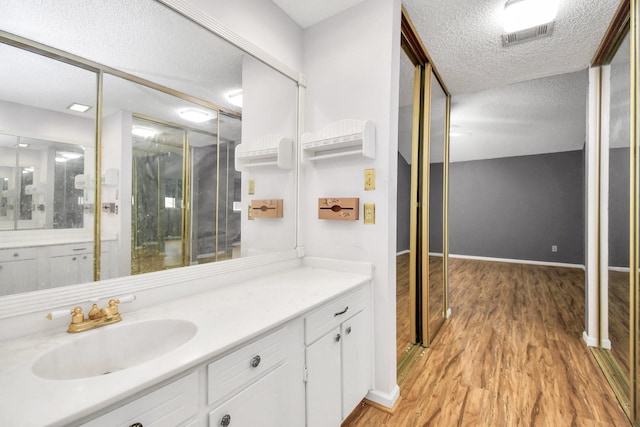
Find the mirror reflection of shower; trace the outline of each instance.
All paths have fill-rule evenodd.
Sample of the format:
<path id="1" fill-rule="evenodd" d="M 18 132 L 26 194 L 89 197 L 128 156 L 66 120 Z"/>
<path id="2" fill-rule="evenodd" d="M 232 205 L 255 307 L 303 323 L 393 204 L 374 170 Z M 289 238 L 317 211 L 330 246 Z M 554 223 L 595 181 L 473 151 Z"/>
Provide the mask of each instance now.
<path id="1" fill-rule="evenodd" d="M 240 214 L 233 211 L 233 199 L 239 197 L 240 177 L 233 164 L 235 142 L 219 141 L 216 133 L 193 129 L 140 117 L 134 117 L 132 123 L 132 209 L 132 274 L 142 273 L 231 258 L 240 240 Z"/>

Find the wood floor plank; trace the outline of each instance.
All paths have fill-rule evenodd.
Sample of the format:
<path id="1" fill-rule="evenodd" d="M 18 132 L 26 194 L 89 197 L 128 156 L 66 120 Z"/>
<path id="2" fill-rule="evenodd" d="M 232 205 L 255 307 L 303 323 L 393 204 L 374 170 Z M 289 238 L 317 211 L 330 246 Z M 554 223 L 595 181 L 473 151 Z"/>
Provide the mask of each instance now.
<path id="1" fill-rule="evenodd" d="M 357 427 L 364 426 L 445 426 L 553 426 L 630 426 L 627 418 L 582 338 L 584 326 L 584 271 L 575 269 L 487 262 L 474 260 L 450 259 L 450 299 L 453 316 L 446 322 L 430 348 L 426 350 L 401 389 L 401 400 L 394 414 L 388 414 L 365 405 L 357 409 L 347 426 Z"/>

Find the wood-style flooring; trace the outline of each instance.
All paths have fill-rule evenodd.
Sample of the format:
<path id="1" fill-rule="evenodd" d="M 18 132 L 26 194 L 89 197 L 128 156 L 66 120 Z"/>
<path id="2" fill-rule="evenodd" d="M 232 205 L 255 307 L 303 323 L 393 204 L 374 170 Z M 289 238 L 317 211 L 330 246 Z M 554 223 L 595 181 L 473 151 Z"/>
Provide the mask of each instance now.
<path id="1" fill-rule="evenodd" d="M 628 421 L 592 355 L 582 339 L 584 311 L 584 271 L 574 269 L 450 259 L 449 283 L 452 314 L 440 331 L 431 348 L 424 350 L 422 358 L 401 389 L 401 398 L 393 415 L 364 404 L 354 412 L 345 426 L 436 426 L 440 427 L 459 426 L 629 426 Z"/>
<path id="2" fill-rule="evenodd" d="M 611 344 L 611 353 L 618 363 L 621 369 L 626 373 L 630 372 L 630 366 L 629 362 L 630 352 L 630 329 L 629 272 L 609 271 L 608 274 L 609 287 L 608 291 L 609 307 L 608 315 L 609 321 L 609 337 Z"/>

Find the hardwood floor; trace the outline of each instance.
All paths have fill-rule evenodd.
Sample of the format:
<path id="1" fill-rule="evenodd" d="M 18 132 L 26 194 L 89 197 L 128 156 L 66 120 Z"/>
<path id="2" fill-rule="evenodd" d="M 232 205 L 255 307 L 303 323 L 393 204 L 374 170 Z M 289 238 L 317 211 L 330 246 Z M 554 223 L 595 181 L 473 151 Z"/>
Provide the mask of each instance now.
<path id="1" fill-rule="evenodd" d="M 472 260 L 450 259 L 450 296 L 452 313 L 430 348 L 424 350 L 422 359 L 402 387 L 401 399 L 393 415 L 368 406 L 359 407 L 344 426 L 506 426 L 628 426 L 629 422 L 590 352 L 582 340 L 584 309 L 584 274 L 583 270 L 485 262 Z"/>
<path id="2" fill-rule="evenodd" d="M 628 373 L 630 369 L 629 363 L 630 351 L 630 316 L 629 309 L 630 305 L 629 300 L 629 272 L 609 271 L 608 275 L 609 285 L 609 338 L 611 342 L 611 352 L 623 371 Z"/>
<path id="3" fill-rule="evenodd" d="M 400 361 L 410 349 L 414 341 L 414 337 L 411 337 L 410 330 L 410 318 L 411 314 L 410 310 L 409 289 L 409 253 L 397 256 L 396 261 L 396 340 L 397 359 Z"/>

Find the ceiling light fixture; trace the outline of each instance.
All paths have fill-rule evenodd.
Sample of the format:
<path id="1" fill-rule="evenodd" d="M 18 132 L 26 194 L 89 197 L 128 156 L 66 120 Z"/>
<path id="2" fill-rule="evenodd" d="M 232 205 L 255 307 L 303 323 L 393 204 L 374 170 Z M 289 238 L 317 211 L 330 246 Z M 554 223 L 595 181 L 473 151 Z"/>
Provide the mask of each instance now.
<path id="1" fill-rule="evenodd" d="M 154 129 L 149 128 L 145 127 L 135 126 L 132 129 L 132 134 L 139 137 L 144 138 L 150 138 L 156 135 L 157 133 L 158 132 Z"/>
<path id="2" fill-rule="evenodd" d="M 192 108 L 187 108 L 179 111 L 179 115 L 185 120 L 196 123 L 201 123 L 213 119 L 215 115 L 208 111 Z"/>
<path id="3" fill-rule="evenodd" d="M 61 154 L 62 156 L 63 157 L 67 159 L 76 159 L 82 156 L 83 155 L 79 153 L 67 152 L 66 152 Z"/>
<path id="4" fill-rule="evenodd" d="M 77 103 L 73 103 L 66 108 L 68 109 L 77 112 L 84 113 L 91 109 L 91 106 L 89 106 L 82 104 Z"/>
<path id="5" fill-rule="evenodd" d="M 65 161 L 69 160 L 63 157 L 56 157 L 55 160 L 55 162 L 60 163 L 67 162 Z"/>
<path id="6" fill-rule="evenodd" d="M 30 145 L 26 143 L 18 143 L 18 147 L 21 148 L 26 148 Z"/>
<path id="7" fill-rule="evenodd" d="M 227 94 L 227 98 L 229 102 L 238 107 L 242 108 L 243 104 L 243 94 L 242 90 L 236 90 L 238 91 L 229 92 L 231 93 Z"/>
<path id="8" fill-rule="evenodd" d="M 555 19 L 558 8 L 558 0 L 508 0 L 505 5 L 503 18 L 504 30 L 507 34 L 525 29 L 535 27 L 539 25 L 551 22 Z"/>

